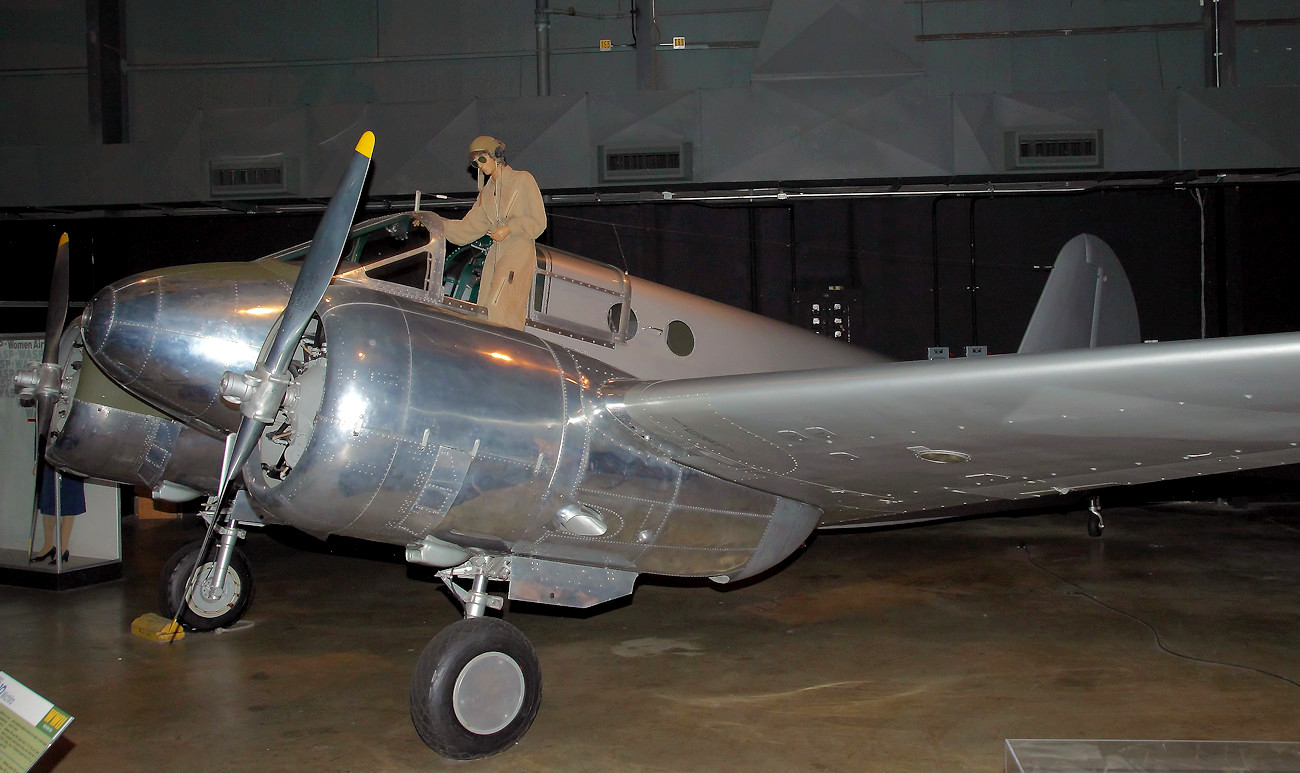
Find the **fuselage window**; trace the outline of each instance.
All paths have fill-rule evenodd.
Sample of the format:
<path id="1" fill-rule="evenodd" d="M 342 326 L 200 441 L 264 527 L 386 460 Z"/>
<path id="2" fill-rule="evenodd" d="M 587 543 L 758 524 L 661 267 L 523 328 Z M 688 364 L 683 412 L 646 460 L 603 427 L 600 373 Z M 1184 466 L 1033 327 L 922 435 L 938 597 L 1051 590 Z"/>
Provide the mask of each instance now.
<path id="1" fill-rule="evenodd" d="M 684 357 L 691 354 L 695 344 L 693 332 L 688 324 L 679 320 L 675 320 L 669 323 L 667 330 L 667 345 L 674 354 Z"/>
<path id="2" fill-rule="evenodd" d="M 620 302 L 611 306 L 607 315 L 607 323 L 609 330 L 613 333 L 618 333 L 619 326 L 622 312 L 623 304 Z M 629 313 L 627 334 L 626 339 L 630 340 L 636 333 L 638 329 L 637 318 L 634 310 L 630 310 Z"/>

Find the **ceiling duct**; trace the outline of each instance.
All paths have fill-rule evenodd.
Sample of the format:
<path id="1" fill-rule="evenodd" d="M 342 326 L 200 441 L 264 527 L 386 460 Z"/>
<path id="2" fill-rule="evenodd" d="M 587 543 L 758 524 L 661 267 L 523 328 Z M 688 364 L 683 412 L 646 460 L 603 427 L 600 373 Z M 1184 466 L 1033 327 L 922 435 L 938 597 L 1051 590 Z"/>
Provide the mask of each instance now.
<path id="1" fill-rule="evenodd" d="M 212 198 L 247 198 L 252 197 L 297 195 L 299 187 L 299 159 L 278 155 L 251 157 L 233 157 L 212 159 L 209 163 L 209 189 Z"/>
<path id="2" fill-rule="evenodd" d="M 1100 168 L 1103 160 L 1102 147 L 1102 134 L 1100 130 L 1054 132 L 1032 131 L 1007 131 L 1006 136 L 1006 154 L 1008 170 L 1023 169 Z"/>
<path id="3" fill-rule="evenodd" d="M 599 183 L 611 183 L 659 181 L 689 181 L 692 176 L 692 147 L 690 142 L 673 145 L 661 146 L 598 146 Z"/>

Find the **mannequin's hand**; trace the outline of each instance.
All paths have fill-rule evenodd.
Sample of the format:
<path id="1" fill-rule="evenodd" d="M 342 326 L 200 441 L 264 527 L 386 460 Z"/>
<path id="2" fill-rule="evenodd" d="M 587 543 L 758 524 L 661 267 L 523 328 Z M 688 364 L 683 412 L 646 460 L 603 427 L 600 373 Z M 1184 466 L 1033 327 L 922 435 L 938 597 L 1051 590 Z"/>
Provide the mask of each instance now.
<path id="1" fill-rule="evenodd" d="M 491 231 L 490 234 L 494 241 L 501 241 L 508 237 L 511 232 L 509 226 L 502 225 Z"/>

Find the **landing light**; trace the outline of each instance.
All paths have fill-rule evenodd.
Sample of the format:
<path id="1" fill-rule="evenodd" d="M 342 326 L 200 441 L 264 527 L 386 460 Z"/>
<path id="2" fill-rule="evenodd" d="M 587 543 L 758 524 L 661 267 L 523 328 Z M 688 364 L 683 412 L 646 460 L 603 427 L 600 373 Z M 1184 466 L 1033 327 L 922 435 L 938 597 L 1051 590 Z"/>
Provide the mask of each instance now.
<path id="1" fill-rule="evenodd" d="M 506 354 L 499 352 L 492 352 L 488 355 L 495 359 L 501 360 L 503 361 L 512 362 L 513 358 Z"/>

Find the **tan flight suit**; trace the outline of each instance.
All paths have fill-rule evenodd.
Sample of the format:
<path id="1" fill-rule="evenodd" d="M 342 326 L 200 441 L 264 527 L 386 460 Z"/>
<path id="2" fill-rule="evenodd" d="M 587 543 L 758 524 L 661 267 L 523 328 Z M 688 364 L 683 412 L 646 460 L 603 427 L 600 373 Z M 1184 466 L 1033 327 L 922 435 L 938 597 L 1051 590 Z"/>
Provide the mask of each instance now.
<path id="1" fill-rule="evenodd" d="M 486 307 L 488 322 L 522 331 L 527 312 L 527 305 L 536 267 L 535 239 L 546 229 L 546 216 L 540 191 L 532 175 L 501 164 L 480 192 L 475 203 L 462 219 L 444 223 L 447 241 L 457 244 L 468 244 L 502 225 L 509 226 L 510 234 L 502 241 L 494 241 L 486 257 L 479 287 L 478 303 Z"/>

